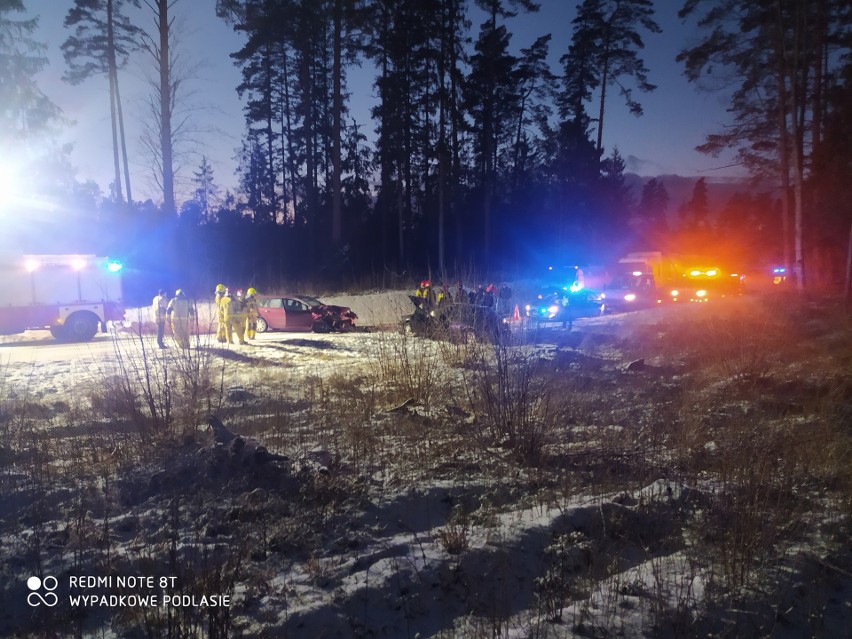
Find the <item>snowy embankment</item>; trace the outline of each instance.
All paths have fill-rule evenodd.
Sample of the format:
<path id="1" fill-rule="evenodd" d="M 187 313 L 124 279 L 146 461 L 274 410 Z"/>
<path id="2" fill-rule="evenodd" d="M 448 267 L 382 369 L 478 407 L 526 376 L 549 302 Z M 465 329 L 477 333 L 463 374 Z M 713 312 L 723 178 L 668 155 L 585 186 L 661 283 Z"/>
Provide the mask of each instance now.
<path id="1" fill-rule="evenodd" d="M 350 307 L 358 316 L 357 327 L 378 327 L 398 325 L 402 317 L 412 312 L 412 305 L 409 299 L 410 291 L 384 291 L 372 293 L 352 295 L 339 295 L 322 297 L 321 301 L 327 304 Z M 215 329 L 216 319 L 215 307 L 212 302 L 199 300 L 196 304 L 200 332 L 209 332 Z M 127 309 L 125 316 L 129 325 L 138 326 L 140 322 L 144 324 L 151 324 L 150 311 L 147 307 Z"/>

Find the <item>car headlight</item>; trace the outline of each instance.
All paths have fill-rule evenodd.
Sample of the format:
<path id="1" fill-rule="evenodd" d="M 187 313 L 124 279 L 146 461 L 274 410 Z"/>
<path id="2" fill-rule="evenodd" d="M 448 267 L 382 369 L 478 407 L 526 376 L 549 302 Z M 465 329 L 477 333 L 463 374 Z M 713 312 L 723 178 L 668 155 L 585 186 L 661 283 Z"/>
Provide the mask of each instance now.
<path id="1" fill-rule="evenodd" d="M 554 315 L 558 313 L 560 309 L 560 307 L 556 305 L 551 305 L 547 310 L 550 314 Z"/>
<path id="2" fill-rule="evenodd" d="M 627 293 L 629 294 L 624 295 L 624 300 L 628 302 L 632 302 L 636 300 L 636 295 L 632 293 Z"/>
<path id="3" fill-rule="evenodd" d="M 707 296 L 707 291 L 703 289 L 699 289 L 701 290 L 696 291 L 696 297 L 703 298 Z"/>

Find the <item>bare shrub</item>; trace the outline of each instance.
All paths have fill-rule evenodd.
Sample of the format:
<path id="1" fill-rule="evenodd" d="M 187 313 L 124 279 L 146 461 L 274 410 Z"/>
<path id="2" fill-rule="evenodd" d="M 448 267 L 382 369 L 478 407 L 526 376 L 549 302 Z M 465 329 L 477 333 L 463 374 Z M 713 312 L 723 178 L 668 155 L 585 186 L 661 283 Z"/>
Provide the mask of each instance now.
<path id="1" fill-rule="evenodd" d="M 570 599 L 581 594 L 579 580 L 581 573 L 586 571 L 590 564 L 590 555 L 591 543 L 580 533 L 576 531 L 560 535 L 544 550 L 546 570 L 543 575 L 535 579 L 535 594 L 541 614 L 548 621 L 562 621 L 562 610 Z"/>
<path id="2" fill-rule="evenodd" d="M 383 332 L 377 342 L 377 351 L 372 363 L 375 368 L 377 379 L 391 390 L 402 400 L 411 399 L 418 403 L 429 404 L 434 398 L 436 391 L 443 383 L 441 376 L 441 353 L 438 341 L 418 337 L 404 330 Z"/>
<path id="3" fill-rule="evenodd" d="M 217 364 L 216 359 L 203 344 L 201 340 L 210 340 L 209 336 L 194 336 L 195 347 L 188 349 L 172 349 L 162 352 L 157 349 L 151 338 L 138 331 L 131 340 L 117 339 L 113 341 L 114 362 L 102 366 L 96 376 L 91 398 L 92 406 L 107 418 L 132 423 L 143 437 L 172 433 L 178 425 L 183 426 L 196 423 L 202 415 L 217 411 L 221 406 L 224 394 L 224 360 Z"/>
<path id="4" fill-rule="evenodd" d="M 438 540 L 445 552 L 450 555 L 457 556 L 462 554 L 469 548 L 470 518 L 461 505 L 456 505 L 453 510 L 445 526 L 438 531 Z"/>
<path id="5" fill-rule="evenodd" d="M 562 410 L 558 377 L 550 366 L 540 364 L 538 355 L 533 347 L 500 342 L 496 344 L 476 343 L 468 349 L 466 366 L 462 369 L 464 403 L 473 411 L 479 440 L 486 447 L 496 445 L 509 449 L 519 462 L 526 465 L 535 465 L 541 461 L 544 447 L 557 426 Z"/>

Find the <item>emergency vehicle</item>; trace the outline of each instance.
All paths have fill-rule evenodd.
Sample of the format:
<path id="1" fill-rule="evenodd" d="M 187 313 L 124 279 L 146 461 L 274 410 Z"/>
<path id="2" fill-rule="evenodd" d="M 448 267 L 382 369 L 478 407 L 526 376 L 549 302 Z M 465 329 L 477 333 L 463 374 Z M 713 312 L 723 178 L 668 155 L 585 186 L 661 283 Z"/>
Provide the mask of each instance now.
<path id="1" fill-rule="evenodd" d="M 4 283 L 0 290 L 0 334 L 20 333 L 28 329 L 49 329 L 54 338 L 61 341 L 89 341 L 99 330 L 106 332 L 110 323 L 124 321 L 124 309 L 122 303 L 121 277 L 122 265 L 119 261 L 92 255 L 0 255 L 0 276 Z"/>

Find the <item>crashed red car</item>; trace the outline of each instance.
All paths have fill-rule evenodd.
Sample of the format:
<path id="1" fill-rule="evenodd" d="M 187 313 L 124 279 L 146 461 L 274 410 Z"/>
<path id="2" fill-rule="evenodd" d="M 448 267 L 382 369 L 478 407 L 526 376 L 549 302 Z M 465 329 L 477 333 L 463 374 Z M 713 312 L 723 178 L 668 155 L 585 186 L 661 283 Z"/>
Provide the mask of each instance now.
<path id="1" fill-rule="evenodd" d="M 354 329 L 357 316 L 349 307 L 328 305 L 313 297 L 301 295 L 293 296 L 258 296 L 258 311 L 257 332 L 262 333 L 273 330 L 284 331 L 317 332 L 348 331 Z"/>

